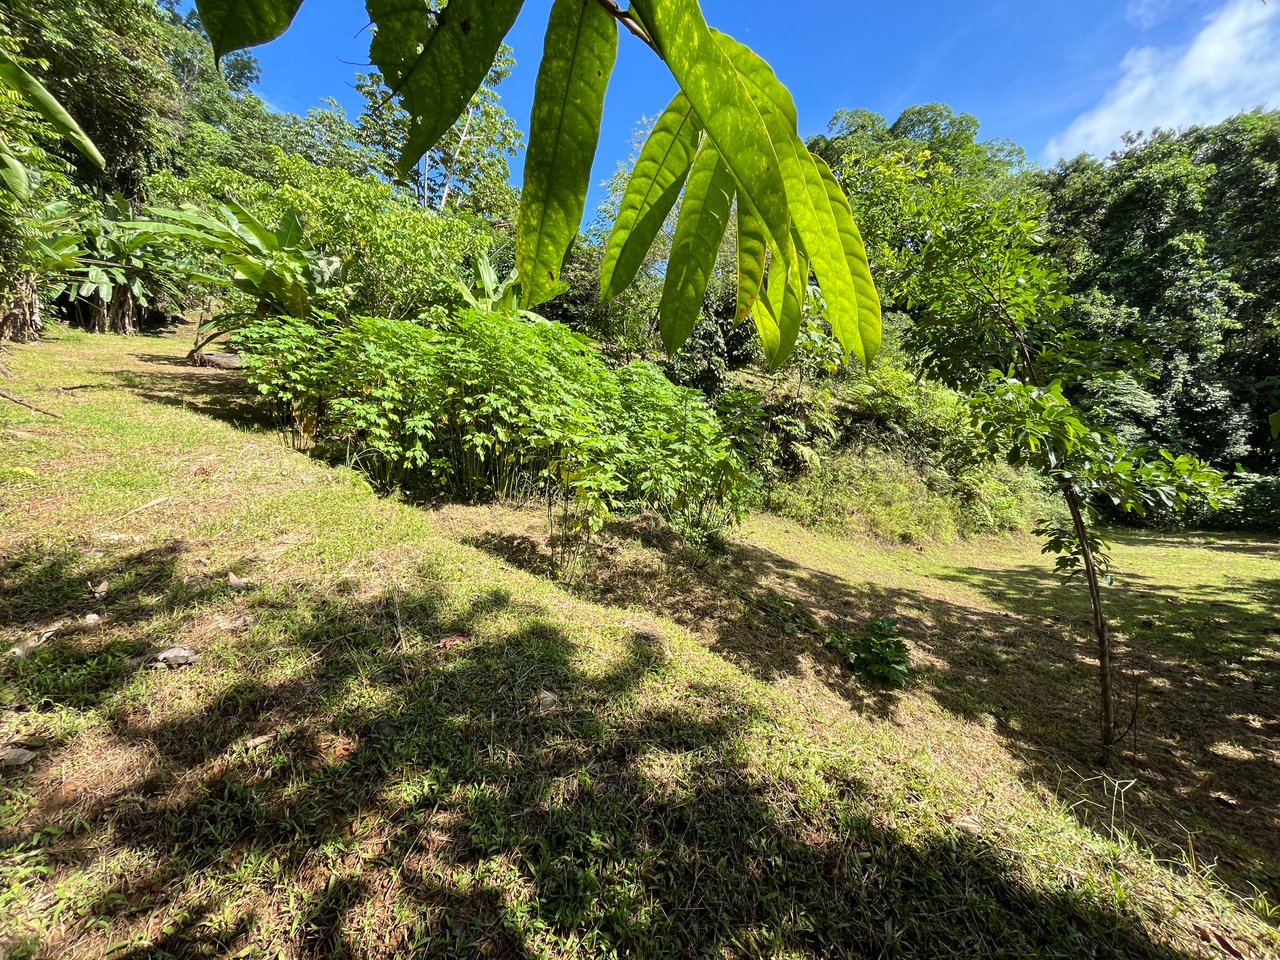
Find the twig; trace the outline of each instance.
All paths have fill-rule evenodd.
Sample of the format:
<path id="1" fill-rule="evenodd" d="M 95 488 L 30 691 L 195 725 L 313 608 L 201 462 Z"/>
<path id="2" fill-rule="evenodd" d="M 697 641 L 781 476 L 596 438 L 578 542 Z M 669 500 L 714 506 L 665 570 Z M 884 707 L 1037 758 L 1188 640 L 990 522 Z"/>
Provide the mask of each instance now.
<path id="1" fill-rule="evenodd" d="M 56 387 L 56 392 L 60 394 L 94 387 L 99 385 L 96 384 L 78 384 L 80 385 L 62 386 Z"/>
<path id="2" fill-rule="evenodd" d="M 57 419 L 63 419 L 62 415 L 58 413 L 44 409 L 32 403 L 21 398 L 6 390 L 0 389 L 0 398 L 6 399 L 35 412 L 44 415 Z"/>
<path id="3" fill-rule="evenodd" d="M 140 512 L 158 505 L 170 499 L 168 495 L 164 495 L 153 499 L 142 505 L 131 510 L 112 521 L 114 523 Z"/>
<path id="4" fill-rule="evenodd" d="M 652 49 L 665 62 L 665 58 L 652 39 L 645 30 L 632 16 L 628 11 L 623 10 L 615 0 L 596 0 L 602 7 L 623 25 L 626 29 Z"/>

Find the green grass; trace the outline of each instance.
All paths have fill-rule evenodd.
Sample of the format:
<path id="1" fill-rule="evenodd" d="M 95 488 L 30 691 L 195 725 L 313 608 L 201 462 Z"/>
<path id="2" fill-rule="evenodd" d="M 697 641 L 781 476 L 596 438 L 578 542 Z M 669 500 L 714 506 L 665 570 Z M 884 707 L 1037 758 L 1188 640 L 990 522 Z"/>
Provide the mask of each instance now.
<path id="1" fill-rule="evenodd" d="M 1143 956 L 1226 956 L 1217 936 L 1247 957 L 1280 950 L 1276 929 L 1261 917 L 1277 901 L 1276 544 L 1243 539 L 1193 540 L 1125 535 L 1114 557 L 1127 572 L 1111 604 L 1128 650 L 1122 691 L 1139 691 L 1139 735 L 1106 765 L 1092 748 L 1092 690 L 1083 598 L 1054 580 L 1032 541 L 1018 538 L 916 550 L 834 538 L 764 514 L 751 519 L 711 561 L 687 557 L 658 526 L 638 522 L 609 531 L 570 581 L 551 580 L 544 523 L 536 510 L 457 507 L 431 512 L 375 495 L 356 474 L 307 460 L 278 437 L 236 374 L 179 366 L 180 340 L 93 338 L 58 331 L 48 343 L 13 349 L 10 389 L 66 416 L 58 421 L 0 407 L 0 639 L 6 649 L 58 628 L 45 642 L 0 663 L 0 743 L 32 743 L 38 760 L 0 779 L 0 955 L 52 957 Z M 914 677 L 901 692 L 862 686 L 820 638 L 825 625 L 860 631 L 867 615 L 897 615 L 913 652 Z M 176 643 L 196 647 L 201 659 L 185 670 L 148 669 L 134 659 Z"/>

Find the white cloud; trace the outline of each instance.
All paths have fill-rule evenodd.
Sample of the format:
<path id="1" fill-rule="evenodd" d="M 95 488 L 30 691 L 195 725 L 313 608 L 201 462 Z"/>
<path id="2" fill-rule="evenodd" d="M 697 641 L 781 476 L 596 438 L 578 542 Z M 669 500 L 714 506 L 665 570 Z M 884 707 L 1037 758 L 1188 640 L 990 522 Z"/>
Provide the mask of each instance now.
<path id="1" fill-rule="evenodd" d="M 1104 155 L 1120 145 L 1122 133 L 1214 122 L 1259 105 L 1280 106 L 1280 1 L 1231 0 L 1210 17 L 1189 46 L 1176 48 L 1144 47 L 1130 50 L 1122 64 L 1123 75 L 1095 106 L 1079 116 L 1060 134 L 1051 139 L 1044 152 L 1050 162 L 1086 151 Z"/>
<path id="2" fill-rule="evenodd" d="M 1150 29 L 1166 19 L 1170 12 L 1173 0 L 1129 0 L 1126 7 L 1126 18 L 1132 23 L 1144 29 Z"/>

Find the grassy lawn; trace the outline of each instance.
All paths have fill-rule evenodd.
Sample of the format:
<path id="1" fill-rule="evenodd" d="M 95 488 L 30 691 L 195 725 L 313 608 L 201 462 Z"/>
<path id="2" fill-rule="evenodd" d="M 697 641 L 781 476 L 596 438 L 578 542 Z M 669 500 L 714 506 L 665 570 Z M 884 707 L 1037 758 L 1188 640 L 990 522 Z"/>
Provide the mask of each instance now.
<path id="1" fill-rule="evenodd" d="M 358 475 L 294 452 L 236 373 L 183 366 L 184 339 L 90 337 L 56 330 L 46 344 L 13 348 L 7 388 L 66 417 L 58 421 L 0 404 L 0 647 L 20 649 L 0 660 L 0 744 L 31 750 L 34 761 L 0 770 L 0 957 L 686 957 L 1269 957 L 1280 950 L 1280 542 L 1122 533 L 1113 556 L 1123 575 L 1108 597 L 1122 644 L 1119 689 L 1132 729 L 1115 758 L 1098 758 L 1087 600 L 1077 586 L 1060 584 L 1029 538 L 918 549 L 831 537 L 764 514 L 745 522 L 722 555 L 700 561 L 644 520 L 611 528 L 571 578 L 552 578 L 543 514 L 515 507 L 422 508 L 375 495 Z M 908 633 L 916 674 L 903 691 L 863 687 L 822 643 L 818 628 L 896 614 Z M 195 650 L 194 665 L 168 670 L 144 659 L 175 644 Z"/>

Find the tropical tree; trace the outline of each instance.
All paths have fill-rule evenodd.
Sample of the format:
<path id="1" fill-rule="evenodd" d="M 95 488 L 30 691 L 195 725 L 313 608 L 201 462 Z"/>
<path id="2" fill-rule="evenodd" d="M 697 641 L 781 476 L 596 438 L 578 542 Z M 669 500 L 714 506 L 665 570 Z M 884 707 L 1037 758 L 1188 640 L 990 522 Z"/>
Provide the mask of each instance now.
<path id="1" fill-rule="evenodd" d="M 880 311 L 864 248 L 847 201 L 828 166 L 808 150 L 797 134 L 795 103 L 768 65 L 750 49 L 707 25 L 697 0 L 638 0 L 626 11 L 613 0 L 554 0 L 536 84 L 517 231 L 516 256 L 524 307 L 537 306 L 562 290 L 562 268 L 581 221 L 608 83 L 616 57 L 619 28 L 646 44 L 668 65 L 680 89 L 654 126 L 629 183 L 602 262 L 601 288 L 607 296 L 629 285 L 667 214 L 683 195 L 660 306 L 659 324 L 664 344 L 672 352 L 686 340 L 697 320 L 720 243 L 733 217 L 738 237 L 739 286 L 735 314 L 754 318 L 769 363 L 776 366 L 792 349 L 800 327 L 806 286 L 812 270 L 824 295 L 828 320 L 845 350 L 868 362 L 880 346 Z M 370 0 L 366 6 L 375 25 L 370 57 L 412 118 L 412 132 L 399 160 L 405 173 L 454 125 L 489 74 L 523 0 L 453 0 L 446 6 Z M 301 0 L 198 0 L 197 7 L 218 56 L 270 40 L 287 30 Z"/>
<path id="2" fill-rule="evenodd" d="M 1085 339 L 1061 322 L 1061 313 L 1072 305 L 1061 273 L 1037 251 L 1044 242 L 1034 201 L 1017 195 L 977 202 L 955 182 L 936 185 L 928 200 L 935 228 L 927 233 L 900 279 L 912 320 L 908 334 L 929 372 L 954 386 L 976 390 L 970 408 L 992 452 L 1035 469 L 1059 492 L 1070 520 L 1064 525 L 1047 519 L 1038 526 L 1045 552 L 1058 554 L 1057 569 L 1068 576 L 1082 575 L 1090 598 L 1099 670 L 1100 740 L 1108 748 L 1125 734 L 1116 716 L 1114 689 L 1114 644 L 1103 604 L 1102 587 L 1110 582 L 1108 548 L 1098 529 L 1099 505 L 1141 515 L 1157 505 L 1177 512 L 1197 498 L 1216 502 L 1223 492 L 1224 477 L 1195 457 L 1159 449 L 1131 449 L 1109 431 L 1092 422 L 1077 403 L 1081 385 L 1124 375 L 1123 355 Z"/>

